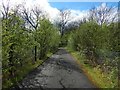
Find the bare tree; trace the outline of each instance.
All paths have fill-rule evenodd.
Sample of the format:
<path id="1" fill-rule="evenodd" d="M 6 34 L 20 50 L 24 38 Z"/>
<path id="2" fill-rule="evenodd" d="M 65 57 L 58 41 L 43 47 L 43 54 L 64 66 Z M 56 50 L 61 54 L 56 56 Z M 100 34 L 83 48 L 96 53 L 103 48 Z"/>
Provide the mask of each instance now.
<path id="1" fill-rule="evenodd" d="M 32 28 L 36 31 L 39 25 L 39 21 L 41 17 L 42 18 L 44 16 L 42 10 L 41 10 L 37 7 L 35 7 L 29 11 L 28 10 L 24 8 L 24 9 L 22 13 L 23 13 L 23 17 L 27 24 L 30 24 L 28 25 L 32 26 Z M 37 47 L 36 45 L 34 51 L 35 49 L 35 56 L 34 54 L 35 58 L 35 62 L 37 59 Z M 36 42 L 36 36 L 34 36 L 35 40 Z"/>
<path id="2" fill-rule="evenodd" d="M 40 17 L 42 17 L 42 13 L 44 13 L 37 7 L 34 8 L 30 10 L 30 11 L 25 8 L 23 10 L 22 15 L 23 13 L 23 18 L 26 22 L 26 23 L 31 25 L 34 30 L 36 30 L 38 26 Z"/>
<path id="3" fill-rule="evenodd" d="M 5 5 L 2 1 L 2 7 L 1 12 L 2 16 L 2 20 L 4 20 L 4 24 L 3 22 L 2 25 L 5 24 L 6 24 L 5 27 L 7 31 L 7 28 L 9 24 L 7 20 L 10 19 L 12 14 L 14 14 L 14 16 L 19 16 L 20 18 L 19 8 L 20 10 L 21 5 L 19 4 L 15 6 L 14 5 L 14 9 L 10 7 L 10 1 L 8 0 L 7 4 Z M 15 26 L 14 25 L 12 25 L 16 23 L 11 22 L 11 25 Z"/>
<path id="4" fill-rule="evenodd" d="M 10 6 L 9 7 L 9 2 L 8 0 L 7 5 L 5 5 L 2 1 L 2 7 L 1 11 L 3 19 L 7 19 L 9 14 Z"/>
<path id="5" fill-rule="evenodd" d="M 79 21 L 74 21 L 67 24 L 65 31 L 65 32 L 69 32 L 70 30 L 70 32 L 77 29 L 79 27 L 82 22 L 81 20 L 77 20 Z"/>
<path id="6" fill-rule="evenodd" d="M 112 22 L 114 22 L 117 17 L 116 18 L 117 14 L 114 7 L 108 7 L 106 3 L 104 6 L 102 4 L 100 7 L 96 8 L 94 7 L 90 10 L 89 15 L 89 21 L 92 20 L 96 21 L 96 22 L 102 26 L 104 23 L 108 24 Z"/>
<path id="7" fill-rule="evenodd" d="M 63 35 L 66 25 L 70 20 L 70 14 L 71 14 L 70 10 L 60 10 L 60 21 L 58 22 L 60 29 L 61 36 L 63 36 Z"/>
<path id="8" fill-rule="evenodd" d="M 6 24 L 5 25 L 5 29 L 7 32 L 8 25 L 7 27 L 8 23 L 7 20 L 9 16 L 10 6 L 9 7 L 9 2 L 8 0 L 7 5 L 5 5 L 2 1 L 2 7 L 1 11 L 2 15 L 2 21 L 4 20 L 4 23 L 3 22 L 2 25 L 3 28 L 3 24 Z M 6 19 L 6 20 L 5 21 L 5 19 Z"/>

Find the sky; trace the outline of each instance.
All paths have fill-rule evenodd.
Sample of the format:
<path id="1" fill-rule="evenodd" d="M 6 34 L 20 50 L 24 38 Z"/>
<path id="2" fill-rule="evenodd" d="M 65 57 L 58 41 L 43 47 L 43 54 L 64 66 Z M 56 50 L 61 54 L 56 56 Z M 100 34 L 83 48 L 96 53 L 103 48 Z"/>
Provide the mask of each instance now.
<path id="1" fill-rule="evenodd" d="M 74 21 L 75 20 L 81 19 L 87 16 L 88 14 L 88 12 L 91 8 L 96 7 L 96 8 L 102 5 L 104 6 L 107 5 L 109 7 L 116 7 L 117 9 L 118 5 L 118 2 L 49 2 L 50 6 L 54 8 L 57 8 L 59 10 L 64 10 L 68 9 L 72 11 L 71 12 L 72 16 L 76 17 L 72 20 Z"/>
<path id="2" fill-rule="evenodd" d="M 60 14 L 60 9 L 69 9 L 71 11 L 71 15 L 73 20 L 80 19 L 82 19 L 85 15 L 86 17 L 89 10 L 90 9 L 95 6 L 95 7 L 99 7 L 101 5 L 105 6 L 106 4 L 105 2 L 103 3 L 99 1 L 103 1 L 104 0 L 90 0 L 93 1 L 97 1 L 99 2 L 83 2 L 84 1 L 87 1 L 85 0 L 81 0 L 83 1 L 82 2 L 80 0 L 10 0 L 10 4 L 9 2 L 11 8 L 14 8 L 16 5 L 21 4 L 25 6 L 25 8 L 27 8 L 31 9 L 35 7 L 36 6 L 40 8 L 42 10 L 47 12 L 48 13 L 48 17 L 49 17 L 51 21 L 57 20 L 58 18 L 59 12 Z M 119 0 L 108 0 L 106 1 L 113 1 L 111 2 L 107 2 L 107 6 L 108 4 L 109 8 L 110 6 L 115 7 L 113 6 L 117 7 L 118 5 L 117 1 Z M 0 0 L 0 2 L 3 2 L 6 6 L 8 1 L 9 0 Z M 2 10 L 2 3 L 0 3 L 0 10 Z M 69 1 L 67 2 L 59 2 L 61 1 Z M 70 1 L 72 2 L 69 2 Z M 77 2 L 78 1 L 80 2 Z"/>
<path id="3" fill-rule="evenodd" d="M 92 7 L 96 7 L 101 5 L 103 3 L 101 2 L 49 2 L 50 6 L 53 7 L 54 7 L 61 10 L 62 9 L 67 9 L 80 10 L 88 10 L 92 8 Z M 118 4 L 117 2 L 106 2 L 108 6 L 113 6 L 111 7 L 116 6 L 117 8 Z"/>

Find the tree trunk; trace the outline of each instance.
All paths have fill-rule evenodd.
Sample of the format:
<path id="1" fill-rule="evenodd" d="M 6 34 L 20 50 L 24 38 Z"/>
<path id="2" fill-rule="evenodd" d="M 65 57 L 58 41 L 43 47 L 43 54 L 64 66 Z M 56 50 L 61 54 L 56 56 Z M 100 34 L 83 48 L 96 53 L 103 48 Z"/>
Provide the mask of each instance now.
<path id="1" fill-rule="evenodd" d="M 37 46 L 35 46 L 35 61 L 37 61 Z"/>
<path id="2" fill-rule="evenodd" d="M 13 63 L 13 43 L 10 47 L 9 58 L 9 63 L 10 71 L 9 69 L 10 75 L 10 77 L 15 76 L 13 75 L 13 71 L 12 67 L 14 66 Z"/>

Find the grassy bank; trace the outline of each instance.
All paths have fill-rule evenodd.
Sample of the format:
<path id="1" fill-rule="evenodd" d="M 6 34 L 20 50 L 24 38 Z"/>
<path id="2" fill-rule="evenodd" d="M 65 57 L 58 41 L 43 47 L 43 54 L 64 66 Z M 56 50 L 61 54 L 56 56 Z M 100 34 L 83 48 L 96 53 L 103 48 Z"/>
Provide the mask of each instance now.
<path id="1" fill-rule="evenodd" d="M 94 85 L 98 88 L 114 88 L 112 87 L 116 86 L 118 80 L 117 79 L 113 79 L 111 76 L 113 75 L 110 74 L 106 74 L 108 73 L 102 72 L 102 70 L 98 67 L 100 66 L 94 67 L 93 67 L 88 64 L 84 64 L 85 59 L 84 55 L 80 54 L 79 52 L 70 50 L 71 49 L 66 48 L 69 53 L 74 57 L 76 61 L 80 66 L 86 75 L 89 79 L 89 80 L 93 82 Z"/>
<path id="2" fill-rule="evenodd" d="M 30 59 L 29 62 L 25 63 L 26 64 L 21 67 L 18 67 L 16 73 L 15 77 L 8 79 L 9 75 L 9 72 L 6 72 L 4 75 L 3 73 L 3 78 L 7 78 L 2 82 L 2 88 L 9 88 L 13 86 L 18 84 L 18 81 L 19 83 L 22 79 L 23 81 L 23 78 L 36 68 L 42 64 L 45 60 L 53 55 L 54 54 L 49 52 L 47 55 L 47 57 L 43 60 L 38 60 L 35 62 L 33 63 Z"/>

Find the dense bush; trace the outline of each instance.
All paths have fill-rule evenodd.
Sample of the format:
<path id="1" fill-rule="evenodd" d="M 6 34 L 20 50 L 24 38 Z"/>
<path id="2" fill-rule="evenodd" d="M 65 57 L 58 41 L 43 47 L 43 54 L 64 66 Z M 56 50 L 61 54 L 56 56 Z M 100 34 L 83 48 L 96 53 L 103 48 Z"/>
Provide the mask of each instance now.
<path id="1" fill-rule="evenodd" d="M 85 22 L 80 25 L 78 29 L 75 30 L 70 32 L 69 34 L 68 43 L 68 48 L 72 49 L 79 52 L 80 55 L 85 56 L 86 59 L 84 59 L 84 64 L 87 64 L 94 67 L 99 68 L 103 72 L 108 74 L 108 76 L 107 78 L 113 82 L 110 83 L 113 83 L 113 86 L 110 87 L 117 87 L 118 81 L 117 83 L 118 75 L 118 67 L 120 55 L 120 46 L 119 48 L 120 43 L 119 39 L 120 33 L 120 31 L 117 25 L 117 23 L 113 23 L 109 25 L 103 24 L 102 27 L 96 23 L 94 22 Z"/>
<path id="2" fill-rule="evenodd" d="M 27 62 L 33 58 L 32 51 L 32 47 L 35 45 L 31 44 L 35 42 L 30 38 L 31 36 L 26 30 L 23 26 L 22 28 L 23 21 L 20 17 L 14 14 L 10 14 L 8 18 L 7 19 L 3 19 L 2 22 L 2 60 L 3 58 L 2 62 L 2 66 L 3 78 L 3 85 L 4 83 L 4 82 L 8 81 L 12 78 L 14 77 L 14 79 L 15 79 L 17 72 L 18 68 L 16 67 L 21 67 Z"/>
<path id="3" fill-rule="evenodd" d="M 55 52 L 59 45 L 59 36 L 60 36 L 58 31 L 57 28 L 54 27 L 49 20 L 45 19 L 41 20 L 39 20 L 39 28 L 38 26 L 37 30 L 32 30 L 29 28 L 27 28 L 23 25 L 25 25 L 24 21 L 20 16 L 15 13 L 11 14 L 8 14 L 10 15 L 6 18 L 3 18 L 2 21 L 2 60 L 3 58 L 2 63 L 3 81 L 3 87 L 8 87 L 4 85 L 8 85 L 6 83 L 10 84 L 14 83 L 14 85 L 17 81 L 17 79 L 16 77 L 21 73 L 18 73 L 19 69 L 23 67 L 29 63 L 35 64 L 36 61 L 34 61 L 34 47 L 37 46 L 37 61 L 39 57 L 39 59 L 42 59 L 46 57 L 48 52 Z M 8 86 L 10 86 L 9 84 Z M 22 77 L 22 74 L 21 75 Z"/>
<path id="4" fill-rule="evenodd" d="M 97 65 L 99 64 L 102 65 L 104 64 L 102 63 L 111 62 L 117 63 L 117 59 L 116 61 L 114 61 L 117 56 L 118 58 L 119 54 L 119 44 L 118 40 L 119 42 L 118 36 L 119 38 L 119 30 L 116 24 L 114 23 L 110 25 L 107 25 L 103 24 L 102 27 L 96 23 L 91 21 L 89 22 L 87 22 L 80 25 L 79 28 L 74 31 L 71 32 L 69 36 L 68 42 L 68 46 L 73 49 L 77 51 L 79 51 L 85 54 L 87 59 L 91 64 L 96 66 Z M 115 67 L 117 67 L 116 65 L 115 63 Z M 109 66 L 111 66 L 110 63 Z"/>
<path id="5" fill-rule="evenodd" d="M 35 33 L 37 40 L 37 41 L 39 45 L 39 57 L 40 59 L 45 57 L 45 55 L 49 52 L 47 51 L 52 51 L 57 49 L 59 45 L 59 36 L 60 36 L 58 31 L 57 28 L 56 28 L 51 24 L 49 20 L 45 19 L 41 20 L 40 21 L 40 27 L 38 27 L 37 31 Z"/>
<path id="6" fill-rule="evenodd" d="M 67 45 L 68 39 L 68 35 L 67 34 L 63 34 L 65 35 L 61 36 L 60 43 L 60 47 L 65 47 Z"/>

